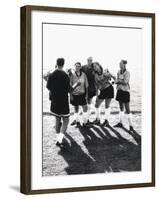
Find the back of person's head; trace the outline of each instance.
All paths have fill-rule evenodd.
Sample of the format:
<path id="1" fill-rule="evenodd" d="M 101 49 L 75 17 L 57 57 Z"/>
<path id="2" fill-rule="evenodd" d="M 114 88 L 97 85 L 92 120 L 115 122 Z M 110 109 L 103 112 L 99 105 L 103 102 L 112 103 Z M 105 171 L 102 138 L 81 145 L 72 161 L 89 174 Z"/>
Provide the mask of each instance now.
<path id="1" fill-rule="evenodd" d="M 122 62 L 125 66 L 127 64 L 127 60 L 122 60 Z"/>
<path id="2" fill-rule="evenodd" d="M 81 63 L 80 62 L 76 62 L 75 65 L 76 67 L 76 65 L 81 66 Z"/>
<path id="3" fill-rule="evenodd" d="M 58 58 L 56 62 L 57 66 L 57 67 L 62 68 L 63 67 L 65 62 L 64 58 Z"/>

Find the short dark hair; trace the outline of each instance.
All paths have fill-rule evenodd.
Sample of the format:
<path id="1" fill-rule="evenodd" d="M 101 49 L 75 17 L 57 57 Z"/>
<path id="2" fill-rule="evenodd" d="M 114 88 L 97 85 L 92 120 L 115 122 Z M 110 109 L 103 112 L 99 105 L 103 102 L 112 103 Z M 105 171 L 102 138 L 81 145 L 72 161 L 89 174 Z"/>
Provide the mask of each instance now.
<path id="1" fill-rule="evenodd" d="M 81 63 L 80 62 L 76 62 L 75 65 L 80 65 L 81 67 Z"/>
<path id="2" fill-rule="evenodd" d="M 127 64 L 127 60 L 122 60 L 123 64 L 127 65 L 125 64 Z"/>
<path id="3" fill-rule="evenodd" d="M 65 62 L 64 58 L 58 58 L 56 62 L 57 64 L 57 66 L 62 67 L 63 67 Z"/>

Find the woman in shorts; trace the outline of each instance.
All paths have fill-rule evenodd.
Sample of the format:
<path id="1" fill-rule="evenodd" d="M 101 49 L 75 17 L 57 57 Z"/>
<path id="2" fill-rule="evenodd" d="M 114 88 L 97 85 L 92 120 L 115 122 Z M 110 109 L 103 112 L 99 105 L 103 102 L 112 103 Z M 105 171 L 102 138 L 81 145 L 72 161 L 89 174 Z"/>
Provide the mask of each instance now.
<path id="1" fill-rule="evenodd" d="M 88 83 L 87 78 L 85 74 L 81 69 L 82 67 L 80 62 L 77 62 L 75 65 L 75 70 L 70 77 L 70 84 L 72 88 L 73 91 L 72 91 L 70 96 L 71 100 L 71 104 L 73 105 L 75 110 L 75 114 L 74 115 L 75 119 L 71 125 L 75 125 L 80 126 L 79 115 L 79 106 L 82 106 L 83 112 L 83 125 L 85 128 L 88 124 L 88 118 L 87 109 L 88 109 L 87 105 L 88 87 Z"/>
<path id="2" fill-rule="evenodd" d="M 115 81 L 115 77 L 110 73 L 108 69 L 103 70 L 102 66 L 98 63 L 97 62 L 92 65 L 94 65 L 95 79 L 96 86 L 98 90 L 100 92 L 96 99 L 96 105 L 95 103 L 96 111 L 96 120 L 93 122 L 96 124 L 100 124 L 100 117 L 99 108 L 102 102 L 105 101 L 105 119 L 103 124 L 101 125 L 105 126 L 109 126 L 109 120 L 110 110 L 110 106 L 112 98 L 114 98 L 114 89 L 111 82 L 111 79 L 114 79 Z"/>
<path id="3" fill-rule="evenodd" d="M 129 83 L 130 79 L 130 74 L 127 70 L 126 67 L 127 61 L 125 60 L 121 60 L 119 65 L 120 67 L 120 69 L 117 74 L 117 78 L 116 82 L 117 86 L 117 92 L 116 99 L 119 103 L 120 108 L 119 123 L 116 124 L 115 127 L 118 127 L 122 128 L 123 126 L 124 109 L 125 109 L 129 124 L 129 127 L 130 131 L 133 131 L 133 128 L 131 120 L 130 107 L 130 87 Z"/>

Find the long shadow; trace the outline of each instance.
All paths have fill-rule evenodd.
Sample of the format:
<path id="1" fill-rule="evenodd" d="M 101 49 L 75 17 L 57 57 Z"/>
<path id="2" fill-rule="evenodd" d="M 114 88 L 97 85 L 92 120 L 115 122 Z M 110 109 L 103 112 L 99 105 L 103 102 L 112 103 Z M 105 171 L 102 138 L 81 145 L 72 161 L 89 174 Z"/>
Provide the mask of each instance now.
<path id="1" fill-rule="evenodd" d="M 67 148 L 59 152 L 60 155 L 64 158 L 68 165 L 69 166 L 65 168 L 65 170 L 67 173 L 68 174 L 87 174 L 94 173 L 96 172 L 94 166 L 94 162 L 93 158 L 92 158 L 83 151 L 78 143 L 68 134 L 66 136 L 69 141 L 70 144 L 67 144 Z M 66 142 L 65 140 L 65 144 L 66 146 Z"/>
<path id="2" fill-rule="evenodd" d="M 137 143 L 139 145 L 141 145 L 141 137 L 135 130 L 131 131 L 130 131 L 124 127 L 122 129 L 131 135 Z"/>
<path id="3" fill-rule="evenodd" d="M 87 150 L 87 152 L 84 152 L 80 145 L 69 135 L 66 136 L 70 144 L 66 150 L 58 152 L 64 158 L 68 165 L 64 170 L 69 174 L 89 174 L 110 172 L 133 171 L 141 171 L 141 145 L 136 145 L 128 141 L 127 139 L 123 138 L 119 132 L 111 127 L 109 127 L 116 135 L 118 137 L 113 137 L 107 128 L 92 126 L 92 129 L 78 128 L 84 138 L 83 143 Z"/>
<path id="4" fill-rule="evenodd" d="M 140 145 L 136 145 L 128 141 L 127 139 L 123 138 L 119 132 L 112 128 L 117 137 L 113 137 L 107 128 L 99 127 L 99 128 L 92 126 L 93 132 L 92 130 L 84 129 L 80 129 L 81 134 L 83 135 L 85 139 L 84 142 L 83 142 L 88 150 L 89 154 L 94 158 L 96 166 L 96 173 L 106 172 L 110 172 L 110 171 L 114 172 L 127 171 L 140 171 L 141 169 L 141 147 Z M 96 133 L 96 135 L 99 135 L 100 139 L 96 136 L 95 137 L 94 130 Z M 88 138 L 89 135 L 89 140 Z"/>

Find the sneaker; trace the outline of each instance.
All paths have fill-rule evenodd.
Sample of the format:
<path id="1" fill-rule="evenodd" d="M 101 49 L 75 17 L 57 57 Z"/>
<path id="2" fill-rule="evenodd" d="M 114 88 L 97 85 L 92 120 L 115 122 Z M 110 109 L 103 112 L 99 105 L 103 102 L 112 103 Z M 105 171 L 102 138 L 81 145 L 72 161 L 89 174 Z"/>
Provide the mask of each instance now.
<path id="1" fill-rule="evenodd" d="M 114 127 L 122 128 L 123 126 L 123 124 L 119 122 L 118 124 L 114 125 Z"/>
<path id="2" fill-rule="evenodd" d="M 96 118 L 93 122 L 93 124 L 100 125 L 100 120 Z"/>
<path id="3" fill-rule="evenodd" d="M 76 126 L 77 128 L 81 126 L 80 122 L 76 122 Z"/>
<path id="4" fill-rule="evenodd" d="M 132 127 L 131 125 L 129 130 L 131 131 L 134 131 L 133 125 Z"/>
<path id="5" fill-rule="evenodd" d="M 76 120 L 74 120 L 71 124 L 71 126 L 73 126 L 77 124 Z"/>
<path id="6" fill-rule="evenodd" d="M 109 125 L 109 124 L 108 120 L 105 120 L 102 125 L 103 126 L 104 126 L 108 127 Z"/>
<path id="7" fill-rule="evenodd" d="M 88 121 L 87 123 L 83 123 L 83 128 L 89 128 L 90 127 L 90 123 Z"/>
<path id="8" fill-rule="evenodd" d="M 64 146 L 64 144 L 57 141 L 56 143 L 56 147 L 57 146 L 61 148 L 65 147 Z"/>

